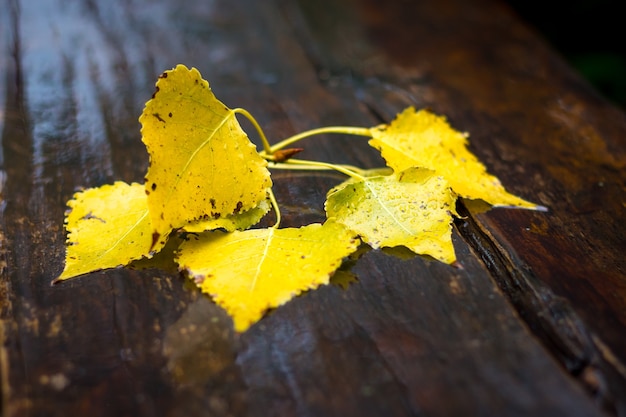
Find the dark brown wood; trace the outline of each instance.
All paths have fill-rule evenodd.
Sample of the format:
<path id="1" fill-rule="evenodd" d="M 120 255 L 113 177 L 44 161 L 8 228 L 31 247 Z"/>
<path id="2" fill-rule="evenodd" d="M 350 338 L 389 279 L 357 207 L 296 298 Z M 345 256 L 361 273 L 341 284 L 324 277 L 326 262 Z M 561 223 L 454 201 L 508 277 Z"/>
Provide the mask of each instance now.
<path id="1" fill-rule="evenodd" d="M 2 416 L 341 416 L 422 415 L 555 416 L 626 416 L 626 292 L 624 225 L 626 214 L 626 115 L 600 98 L 501 3 L 490 0 L 308 2 L 303 0 L 132 1 L 34 2 L 5 0 L 0 10 L 0 124 L 2 147 L 0 182 L 0 376 Z M 148 161 L 136 121 L 159 73 L 179 63 L 197 67 L 226 105 L 249 109 L 273 142 L 305 129 L 334 124 L 370 126 L 388 121 L 405 106 L 428 107 L 447 116 L 456 128 L 470 132 L 471 148 L 512 192 L 549 207 L 549 213 L 497 209 L 484 213 L 468 202 L 462 202 L 453 238 L 463 270 L 417 258 L 402 260 L 380 251 L 368 251 L 352 268 L 359 280 L 344 290 L 332 285 L 301 296 L 268 315 L 244 334 L 234 334 L 227 314 L 173 272 L 123 269 L 98 272 L 51 288 L 50 281 L 62 271 L 64 252 L 63 212 L 74 190 L 119 180 L 142 181 Z M 286 227 L 323 219 L 324 192 L 342 179 L 337 173 L 304 174 L 279 171 L 273 176 Z M 374 167 L 384 163 L 360 138 L 331 136 L 305 142 L 302 157 Z"/>

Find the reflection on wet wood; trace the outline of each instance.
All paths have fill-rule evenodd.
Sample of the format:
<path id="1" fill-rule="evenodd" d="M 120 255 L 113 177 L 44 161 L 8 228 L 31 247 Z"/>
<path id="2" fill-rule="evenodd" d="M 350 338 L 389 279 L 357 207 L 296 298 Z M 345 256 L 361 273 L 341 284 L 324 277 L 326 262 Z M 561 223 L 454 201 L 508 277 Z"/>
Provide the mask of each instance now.
<path id="1" fill-rule="evenodd" d="M 626 415 L 626 286 L 624 248 L 626 116 L 602 100 L 497 1 L 389 2 L 383 4 L 369 0 L 313 3 L 295 0 L 194 2 L 137 1 L 33 2 L 7 0 L 0 15 L 0 123 L 2 146 L 0 181 L 0 370 L 2 416 L 217 415 L 566 415 L 571 416 Z M 198 68 L 225 104 L 246 108 L 258 119 L 273 142 L 306 129 L 335 124 L 371 126 L 390 119 L 408 104 L 446 114 L 456 128 L 469 131 L 472 149 L 513 193 L 550 207 L 549 214 L 510 210 L 482 211 L 463 202 L 454 237 L 463 271 L 415 258 L 402 260 L 380 251 L 368 251 L 350 270 L 358 279 L 344 290 L 335 284 L 304 295 L 275 311 L 242 335 L 234 334 L 225 312 L 188 285 L 174 271 L 120 269 L 95 273 L 52 288 L 49 283 L 62 269 L 65 236 L 62 226 L 65 203 L 77 189 L 119 180 L 142 182 L 148 161 L 136 121 L 159 73 L 181 62 Z M 339 175 L 277 172 L 275 178 L 277 198 L 285 204 L 284 226 L 322 220 L 325 190 L 342 180 Z M 333 136 L 306 143 L 302 157 L 374 167 L 383 163 L 373 150 L 353 139 Z"/>

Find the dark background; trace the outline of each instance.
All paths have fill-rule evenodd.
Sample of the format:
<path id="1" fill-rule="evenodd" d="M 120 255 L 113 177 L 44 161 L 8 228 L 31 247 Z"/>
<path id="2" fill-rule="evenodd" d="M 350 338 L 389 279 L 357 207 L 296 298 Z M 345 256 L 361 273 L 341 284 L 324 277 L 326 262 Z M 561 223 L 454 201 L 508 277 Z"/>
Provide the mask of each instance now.
<path id="1" fill-rule="evenodd" d="M 551 2 L 527 0 L 508 0 L 509 5 L 527 22 L 532 26 L 574 67 L 603 95 L 621 107 L 626 109 L 626 24 L 623 13 L 618 10 L 619 1 L 601 0 L 592 1 L 574 0 L 567 2 Z"/>

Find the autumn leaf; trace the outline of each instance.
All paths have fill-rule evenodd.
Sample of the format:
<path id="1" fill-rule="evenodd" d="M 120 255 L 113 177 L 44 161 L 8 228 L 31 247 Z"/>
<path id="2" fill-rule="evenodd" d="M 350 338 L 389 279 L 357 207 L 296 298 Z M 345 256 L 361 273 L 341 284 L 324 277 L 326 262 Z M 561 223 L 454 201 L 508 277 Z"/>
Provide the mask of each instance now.
<path id="1" fill-rule="evenodd" d="M 169 272 L 184 271 L 203 292 L 208 294 L 232 316 L 236 331 L 243 332 L 260 319 L 266 311 L 281 305 L 303 292 L 329 283 L 332 275 L 336 284 L 345 288 L 357 278 L 348 270 L 364 251 L 374 248 L 389 249 L 403 259 L 412 254 L 427 255 L 446 263 L 455 263 L 455 253 L 450 236 L 457 195 L 495 205 L 543 209 L 508 193 L 467 148 L 467 136 L 451 128 L 444 118 L 425 111 L 405 110 L 391 124 L 370 128 L 335 126 L 305 131 L 271 146 L 256 121 L 246 110 L 228 108 L 215 97 L 208 84 L 196 69 L 180 65 L 162 74 L 156 84 L 156 91 L 140 117 L 142 137 L 151 158 L 145 184 L 128 184 L 121 182 L 79 192 L 68 202 L 69 210 L 66 217 L 67 243 L 66 266 L 56 282 L 101 269 L 123 266 L 134 268 L 160 268 Z M 313 224 L 297 228 L 280 228 L 280 210 L 274 196 L 266 159 L 273 161 L 273 167 L 289 169 L 333 169 L 352 177 L 328 193 L 325 207 L 328 220 L 323 225 Z M 288 147 L 305 138 L 324 133 L 340 133 L 370 137 L 370 145 L 380 150 L 389 167 L 371 170 L 293 158 L 301 149 Z M 263 143 L 263 151 L 259 153 L 238 124 L 236 114 L 244 115 L 255 126 Z M 255 225 L 270 210 L 270 204 L 275 210 L 276 225 L 272 228 L 243 230 Z"/>
<path id="2" fill-rule="evenodd" d="M 485 166 L 467 149 L 467 135 L 452 129 L 444 117 L 436 115 L 426 110 L 416 111 L 410 107 L 397 116 L 389 125 L 383 125 L 371 129 L 372 139 L 369 144 L 379 150 L 389 166 L 399 172 L 411 167 L 421 167 L 430 169 L 442 176 L 449 182 L 454 192 L 460 196 L 471 199 L 481 199 L 494 206 L 514 206 L 532 209 L 542 209 L 544 208 L 508 193 L 497 178 L 487 173 Z"/>
<path id="3" fill-rule="evenodd" d="M 302 292 L 328 283 L 331 275 L 341 263 L 343 258 L 357 249 L 359 242 L 352 233 L 340 224 L 328 222 L 323 225 L 313 224 L 300 228 L 270 229 L 253 229 L 241 232 L 210 232 L 194 237 L 181 245 L 177 261 L 181 269 L 186 271 L 202 290 L 207 293 L 233 317 L 235 329 L 241 332 L 260 319 L 266 310 L 280 306 Z"/>
<path id="4" fill-rule="evenodd" d="M 156 91 L 152 99 L 148 101 L 140 118 L 143 141 L 147 147 L 150 157 L 150 164 L 146 177 L 146 190 L 151 219 L 155 230 L 162 235 L 193 221 L 208 217 L 216 219 L 250 210 L 266 199 L 267 190 L 271 185 L 269 172 L 266 168 L 267 163 L 258 153 L 240 126 L 235 116 L 235 111 L 228 108 L 215 97 L 208 84 L 195 68 L 189 69 L 182 64 L 172 70 L 164 72 L 156 84 Z"/>
<path id="5" fill-rule="evenodd" d="M 340 223 L 361 236 L 363 240 L 374 248 L 404 246 L 418 254 L 427 255 L 451 265 L 456 259 L 451 239 L 451 213 L 455 214 L 455 203 L 456 197 L 451 191 L 447 181 L 430 170 L 419 168 L 410 168 L 392 175 L 368 177 L 361 180 L 350 179 L 331 190 L 328 195 L 325 207 L 328 218 Z"/>
<path id="6" fill-rule="evenodd" d="M 263 200 L 255 207 L 247 211 L 218 218 L 211 218 L 199 220 L 185 225 L 181 228 L 187 232 L 201 233 L 201 232 L 219 229 L 223 229 L 229 232 L 237 230 L 245 230 L 258 223 L 263 216 L 269 211 L 270 207 L 268 200 Z"/>
<path id="7" fill-rule="evenodd" d="M 166 244 L 163 239 L 153 242 L 153 231 L 148 212 L 147 200 L 143 184 L 116 182 L 112 185 L 107 185 L 97 188 L 92 188 L 76 193 L 68 203 L 70 210 L 66 217 L 66 229 L 68 233 L 66 259 L 65 267 L 61 275 L 52 282 L 57 282 L 98 270 L 126 265 L 135 260 L 150 256 Z"/>

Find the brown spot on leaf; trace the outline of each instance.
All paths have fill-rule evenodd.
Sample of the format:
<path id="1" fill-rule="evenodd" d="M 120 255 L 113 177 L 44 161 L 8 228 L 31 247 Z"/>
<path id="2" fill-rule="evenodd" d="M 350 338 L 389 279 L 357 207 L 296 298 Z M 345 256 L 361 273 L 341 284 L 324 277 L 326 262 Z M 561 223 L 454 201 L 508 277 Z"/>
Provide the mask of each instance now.
<path id="1" fill-rule="evenodd" d="M 152 191 L 155 191 L 157 187 L 156 183 L 152 183 L 151 187 Z"/>
<path id="2" fill-rule="evenodd" d="M 210 203 L 213 209 L 217 208 L 216 207 L 216 203 L 215 199 L 211 198 L 210 201 Z"/>
<path id="3" fill-rule="evenodd" d="M 238 201 L 236 207 L 233 212 L 234 214 L 238 214 L 241 210 L 243 206 L 243 203 L 240 201 Z"/>
<path id="4" fill-rule="evenodd" d="M 163 72 L 159 77 L 160 78 L 166 78 L 168 77 L 168 73 L 167 72 Z"/>
<path id="5" fill-rule="evenodd" d="M 171 119 L 173 115 L 170 111 L 168 115 Z"/>
<path id="6" fill-rule="evenodd" d="M 158 232 L 154 232 L 152 235 L 152 242 L 150 250 L 151 250 L 154 248 L 160 237 L 160 235 Z"/>
<path id="7" fill-rule="evenodd" d="M 100 221 L 103 223 L 105 223 L 107 222 L 103 219 L 92 214 L 92 212 L 88 212 L 84 217 L 83 215 L 82 220 L 88 220 L 92 219 Z"/>
<path id="8" fill-rule="evenodd" d="M 165 123 L 165 120 L 158 114 L 160 113 L 153 113 L 153 116 L 159 120 L 161 122 Z"/>
<path id="9" fill-rule="evenodd" d="M 158 86 L 157 86 L 154 93 L 153 92 L 152 99 L 154 99 L 156 95 L 159 91 L 160 90 Z"/>

